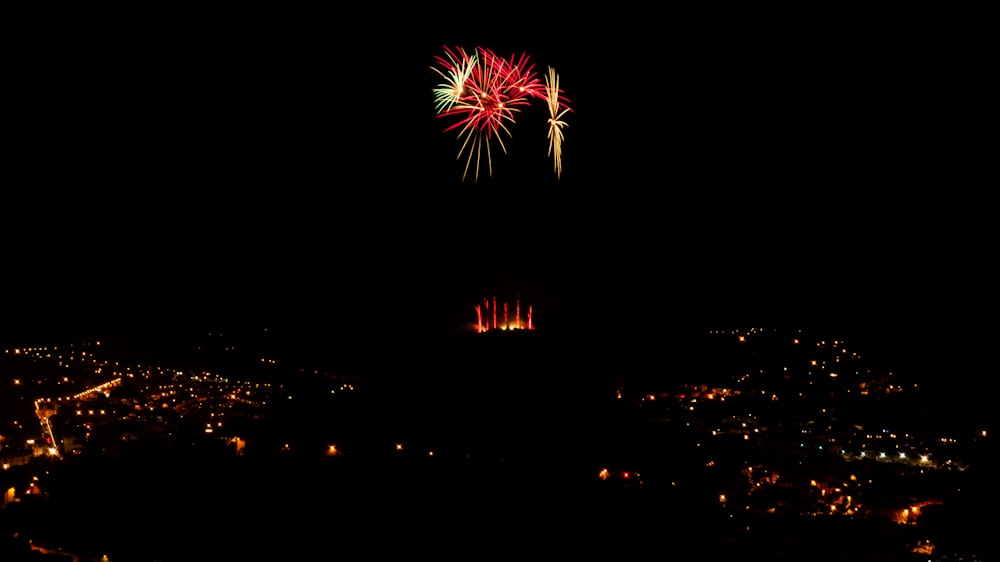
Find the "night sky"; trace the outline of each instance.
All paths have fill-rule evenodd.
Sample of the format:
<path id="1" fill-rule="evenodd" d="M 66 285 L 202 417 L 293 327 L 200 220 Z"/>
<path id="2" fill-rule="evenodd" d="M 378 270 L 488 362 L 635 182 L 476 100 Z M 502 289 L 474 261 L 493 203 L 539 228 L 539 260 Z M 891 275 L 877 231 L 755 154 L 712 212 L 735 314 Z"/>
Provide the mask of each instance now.
<path id="1" fill-rule="evenodd" d="M 15 341 L 44 336 L 273 325 L 339 337 L 343 353 L 426 330 L 449 330 L 474 319 L 473 305 L 485 296 L 518 294 L 535 305 L 537 324 L 625 341 L 639 333 L 651 344 L 671 330 L 762 326 L 803 327 L 865 338 L 912 368 L 935 374 L 958 358 L 962 374 L 978 373 L 985 329 L 996 310 L 991 281 L 994 250 L 989 188 L 976 172 L 986 152 L 980 138 L 981 69 L 975 66 L 976 40 L 931 14 L 769 13 L 560 13 L 548 9 L 485 19 L 441 5 L 426 13 L 281 13 L 74 13 L 26 15 L 10 58 L 15 67 L 5 81 L 9 95 L 4 199 L 0 206 L 3 242 L 0 336 Z M 556 180 L 547 151 L 545 108 L 540 102 L 518 117 L 504 155 L 494 145 L 493 176 L 463 181 L 456 137 L 434 113 L 432 90 L 441 80 L 430 68 L 443 46 L 487 47 L 504 56 L 527 52 L 542 73 L 552 65 L 575 112 L 566 117 L 562 180 Z"/>

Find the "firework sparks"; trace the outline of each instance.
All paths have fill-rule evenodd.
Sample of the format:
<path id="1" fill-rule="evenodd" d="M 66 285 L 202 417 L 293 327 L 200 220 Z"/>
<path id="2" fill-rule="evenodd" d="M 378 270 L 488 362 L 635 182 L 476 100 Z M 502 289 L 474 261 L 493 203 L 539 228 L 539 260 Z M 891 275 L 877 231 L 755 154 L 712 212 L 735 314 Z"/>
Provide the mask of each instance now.
<path id="1" fill-rule="evenodd" d="M 442 68 L 431 67 L 446 80 L 434 89 L 435 105 L 438 114 L 451 110 L 461 99 L 466 90 L 465 85 L 471 74 L 477 60 L 475 55 L 470 56 L 460 49 L 456 52 L 445 48 L 447 59 L 439 56 L 435 57 Z"/>
<path id="2" fill-rule="evenodd" d="M 548 155 L 553 157 L 554 168 L 557 178 L 561 178 L 562 169 L 561 152 L 561 147 L 564 137 L 562 128 L 568 125 L 562 119 L 570 110 L 566 103 L 560 99 L 559 79 L 554 69 L 550 65 L 549 72 L 546 78 L 546 85 L 547 103 L 550 115 L 548 136 L 549 140 L 549 150 Z"/>
<path id="3" fill-rule="evenodd" d="M 558 78 L 551 66 L 543 84 L 528 54 L 514 55 L 506 59 L 483 47 L 479 47 L 471 54 L 460 48 L 452 49 L 445 47 L 445 55 L 435 57 L 438 66 L 431 68 L 445 80 L 433 89 L 437 116 L 454 119 L 454 123 L 445 128 L 445 132 L 457 130 L 461 146 L 456 160 L 465 159 L 462 181 L 466 179 L 474 158 L 476 162 L 474 177 L 478 181 L 481 163 L 484 159 L 492 177 L 492 151 L 489 145 L 496 140 L 505 155 L 507 150 L 502 137 L 512 137 L 509 125 L 515 124 L 515 117 L 523 106 L 527 106 L 535 100 L 545 100 L 549 107 L 549 155 L 554 156 L 557 178 L 562 177 L 561 146 L 564 139 L 562 129 L 567 124 L 562 118 L 571 111 L 558 86 Z"/>

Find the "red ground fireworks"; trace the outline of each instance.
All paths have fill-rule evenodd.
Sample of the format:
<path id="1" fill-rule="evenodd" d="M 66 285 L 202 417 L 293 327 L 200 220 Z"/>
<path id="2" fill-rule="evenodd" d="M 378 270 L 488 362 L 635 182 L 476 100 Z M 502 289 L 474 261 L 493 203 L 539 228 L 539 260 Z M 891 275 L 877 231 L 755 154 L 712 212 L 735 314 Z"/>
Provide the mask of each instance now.
<path id="1" fill-rule="evenodd" d="M 474 308 L 477 315 L 476 331 L 480 333 L 492 330 L 534 330 L 532 318 L 532 306 L 528 305 L 526 319 L 522 319 L 519 295 L 515 301 L 513 317 L 509 316 L 509 302 L 498 302 L 495 296 L 491 299 L 485 299 L 482 305 L 477 304 Z M 502 314 L 499 310 L 498 304 L 502 306 Z"/>

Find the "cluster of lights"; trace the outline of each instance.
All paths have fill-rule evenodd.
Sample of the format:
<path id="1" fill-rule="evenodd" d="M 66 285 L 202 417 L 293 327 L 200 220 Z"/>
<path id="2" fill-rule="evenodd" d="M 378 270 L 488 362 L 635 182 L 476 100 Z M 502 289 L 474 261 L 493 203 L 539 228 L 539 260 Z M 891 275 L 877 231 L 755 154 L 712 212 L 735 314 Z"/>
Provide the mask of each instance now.
<path id="1" fill-rule="evenodd" d="M 100 392 L 107 394 L 106 390 L 111 388 L 121 383 L 121 377 L 115 379 L 85 390 L 70 397 L 70 399 L 77 399 L 84 398 L 88 395 Z"/>

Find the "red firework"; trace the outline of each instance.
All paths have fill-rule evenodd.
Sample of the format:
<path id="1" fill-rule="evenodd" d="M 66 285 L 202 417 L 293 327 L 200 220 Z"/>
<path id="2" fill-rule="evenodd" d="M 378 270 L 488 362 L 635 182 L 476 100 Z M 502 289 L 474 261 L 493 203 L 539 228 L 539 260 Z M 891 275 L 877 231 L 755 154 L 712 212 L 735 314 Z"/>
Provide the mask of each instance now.
<path id="1" fill-rule="evenodd" d="M 490 143 L 496 140 L 506 154 L 501 132 L 510 138 L 511 134 L 506 124 L 515 123 L 515 116 L 521 109 L 536 100 L 549 100 L 554 95 L 559 98 L 561 106 L 568 112 L 569 108 L 560 91 L 551 92 L 549 84 L 540 79 L 530 58 L 526 53 L 506 59 L 483 47 L 479 47 L 471 54 L 460 48 L 451 49 L 445 46 L 445 56 L 435 56 L 438 67 L 431 67 L 446 80 L 434 90 L 439 117 L 454 119 L 454 123 L 445 128 L 445 132 L 458 130 L 462 146 L 457 157 L 467 156 L 463 181 L 474 156 L 476 156 L 476 176 L 478 180 L 479 166 L 484 153 L 492 175 L 492 160 L 490 156 Z"/>

